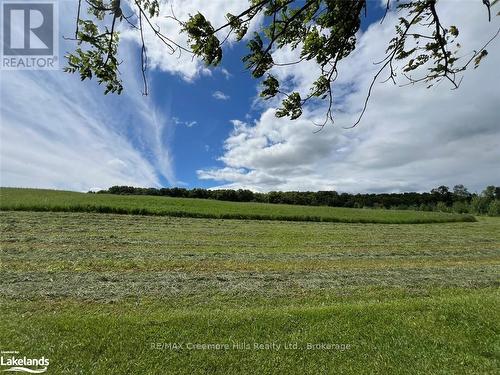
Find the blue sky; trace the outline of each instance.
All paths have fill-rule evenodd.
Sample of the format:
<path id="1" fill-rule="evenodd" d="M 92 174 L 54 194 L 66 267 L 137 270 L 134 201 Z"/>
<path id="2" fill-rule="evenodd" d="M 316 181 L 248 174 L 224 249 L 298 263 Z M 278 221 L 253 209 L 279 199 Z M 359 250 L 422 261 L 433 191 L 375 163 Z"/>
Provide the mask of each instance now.
<path id="1" fill-rule="evenodd" d="M 160 106 L 166 103 L 170 106 L 170 115 L 185 123 L 189 124 L 196 120 L 196 125 L 190 126 L 177 126 L 170 146 L 175 157 L 175 165 L 176 177 L 190 187 L 203 187 L 208 188 L 214 186 L 214 181 L 199 180 L 195 171 L 216 166 L 222 167 L 223 163 L 217 160 L 222 151 L 223 142 L 232 130 L 231 120 L 238 119 L 254 120 L 260 116 L 260 111 L 253 105 L 257 92 L 257 82 L 244 67 L 242 59 L 247 53 L 246 43 L 242 42 L 234 45 L 229 49 L 225 51 L 224 59 L 219 70 L 215 70 L 211 76 L 202 76 L 194 83 L 188 83 L 181 78 L 161 72 L 154 72 L 150 75 L 153 85 L 152 95 Z M 367 17 L 363 19 L 362 28 L 366 29 L 370 24 L 379 20 L 384 10 L 377 1 L 369 2 Z M 212 94 L 217 91 L 224 93 L 229 98 L 225 100 L 215 99 Z M 229 72 L 230 76 L 222 73 L 221 69 Z"/>
<path id="2" fill-rule="evenodd" d="M 241 57 L 245 52 L 244 46 L 237 46 L 227 53 L 221 68 L 226 69 L 230 76 L 216 69 L 211 76 L 200 77 L 196 82 L 189 83 L 180 78 L 168 73 L 156 72 L 151 75 L 151 79 L 154 83 L 151 94 L 160 105 L 162 98 L 166 98 L 172 116 L 180 121 L 181 125 L 176 127 L 175 132 L 171 145 L 175 160 L 176 178 L 190 186 L 210 187 L 213 183 L 198 180 L 196 170 L 219 165 L 217 158 L 220 154 L 223 141 L 233 128 L 230 120 L 256 115 L 252 109 L 252 103 L 256 93 L 256 83 L 243 68 Z M 217 99 L 212 95 L 216 92 L 222 92 L 228 99 Z"/>
<path id="3" fill-rule="evenodd" d="M 278 190 L 400 191 L 423 191 L 442 184 L 451 185 L 462 183 L 476 191 L 499 181 L 500 134 L 497 104 L 500 100 L 498 92 L 500 53 L 496 42 L 480 69 L 466 73 L 461 89 L 453 91 L 445 85 L 429 90 L 424 87 L 402 87 L 379 83 L 363 122 L 351 131 L 341 126 L 351 124 L 358 113 L 375 68 L 372 63 L 380 59 L 394 30 L 398 15 L 391 11 L 382 26 L 378 22 L 384 10 L 379 1 L 371 1 L 359 38 L 357 51 L 340 67 L 341 77 L 337 84 L 337 122 L 316 135 L 313 123 L 324 114 L 325 106 L 306 108 L 301 119 L 293 121 L 274 117 L 277 101 L 264 102 L 258 99 L 258 84 L 244 68 L 241 59 L 246 53 L 245 43 L 231 43 L 225 50 L 225 56 L 221 66 L 208 71 L 202 63 L 184 55 L 179 58 L 168 54 L 152 35 L 147 36 L 151 66 L 149 72 L 150 96 L 142 97 L 137 35 L 128 29 L 123 31 L 120 54 L 124 62 L 120 68 L 125 86 L 125 94 L 102 96 L 103 89 L 94 81 L 79 82 L 78 77 L 59 71 L 0 71 L 1 161 L 1 186 L 43 187 L 84 191 L 114 185 L 248 188 L 261 191 Z M 439 3 L 444 20 L 460 25 L 464 55 L 478 47 L 477 40 L 485 40 L 499 28 L 499 16 L 489 23 L 484 20 L 484 8 L 473 1 L 464 1 L 459 11 L 450 0 Z M 317 67 L 309 63 L 275 70 L 275 74 L 286 81 L 290 90 L 306 91 L 317 75 Z M 224 21 L 220 7 L 228 7 L 225 1 L 173 0 L 178 18 L 199 8 L 217 25 Z M 186 42 L 172 24 L 161 17 L 158 21 L 167 34 Z M 60 20 L 61 36 L 71 34 L 73 27 L 70 16 Z M 274 51 L 275 61 L 290 61 L 297 51 Z M 76 2 L 65 1 L 59 3 L 61 14 L 74 14 Z M 234 14 L 246 6 L 245 0 L 230 2 Z M 61 56 L 74 45 L 61 39 Z"/>

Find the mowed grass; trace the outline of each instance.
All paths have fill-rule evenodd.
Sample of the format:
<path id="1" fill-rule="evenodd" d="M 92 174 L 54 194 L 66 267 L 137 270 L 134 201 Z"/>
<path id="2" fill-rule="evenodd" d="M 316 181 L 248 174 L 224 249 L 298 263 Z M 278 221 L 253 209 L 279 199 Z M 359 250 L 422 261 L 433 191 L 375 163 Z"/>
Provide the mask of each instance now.
<path id="1" fill-rule="evenodd" d="M 203 219 L 85 213 L 2 211 L 0 215 L 1 244 L 0 295 L 0 347 L 4 350 L 18 350 L 21 356 L 44 356 L 50 359 L 48 374 L 333 374 L 497 374 L 500 363 L 500 302 L 498 293 L 500 260 L 500 219 L 480 218 L 478 222 L 410 225 Z M 220 345 L 209 349 L 193 349 L 192 344 Z M 308 345 L 331 344 L 313 350 Z M 179 348 L 167 347 L 168 343 L 183 344 Z"/>
<path id="2" fill-rule="evenodd" d="M 472 222 L 476 220 L 474 216 L 435 212 L 338 208 L 322 206 L 318 207 L 254 203 L 227 202 L 211 200 L 146 196 L 124 196 L 104 194 L 89 194 L 73 192 L 31 189 L 0 188 L 0 209 L 9 210 L 68 212 L 85 212 L 150 215 L 180 217 L 227 219 L 275 220 L 298 221 L 364 223 L 394 223 L 405 224 L 451 222 Z"/>

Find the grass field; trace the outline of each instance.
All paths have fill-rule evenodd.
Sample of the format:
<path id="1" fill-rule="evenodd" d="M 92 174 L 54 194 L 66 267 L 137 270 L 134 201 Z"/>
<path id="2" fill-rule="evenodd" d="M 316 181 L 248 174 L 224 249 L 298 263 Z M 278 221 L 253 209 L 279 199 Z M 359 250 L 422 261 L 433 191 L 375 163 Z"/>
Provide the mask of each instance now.
<path id="1" fill-rule="evenodd" d="M 208 219 L 73 212 L 1 211 L 0 216 L 1 241 L 0 296 L 0 348 L 33 357 L 44 356 L 51 360 L 47 373 L 60 374 L 380 374 L 497 374 L 500 363 L 500 301 L 498 292 L 500 261 L 500 218 L 479 218 L 477 222 L 464 222 L 414 225 Z M 86 199 L 103 199 L 92 204 L 134 207 L 145 201 L 153 211 L 155 202 L 165 202 L 162 210 L 189 200 L 141 197 L 114 197 L 58 193 L 65 197 L 64 206 L 89 203 Z M 46 192 L 47 200 L 38 203 L 29 190 L 22 198 L 3 188 L 2 209 L 15 205 L 50 207 L 55 204 L 54 196 Z M 387 210 L 332 210 L 337 215 L 376 215 L 386 221 Z M 197 200 L 200 212 L 212 207 L 240 209 L 247 206 Z M 309 208 L 328 215 L 327 208 Z M 293 208 L 278 206 L 282 213 Z M 294 206 L 296 216 L 302 208 Z"/>
<path id="2" fill-rule="evenodd" d="M 0 188 L 0 209 L 7 210 L 41 211 L 64 212 L 85 212 L 152 215 L 159 216 L 227 219 L 275 220 L 298 221 L 331 222 L 366 223 L 393 223 L 404 224 L 451 222 L 471 222 L 476 220 L 473 216 L 435 212 L 359 209 L 268 204 L 256 203 L 242 203 L 197 199 L 143 196 L 123 196 L 103 194 L 89 194 L 48 190 Z"/>

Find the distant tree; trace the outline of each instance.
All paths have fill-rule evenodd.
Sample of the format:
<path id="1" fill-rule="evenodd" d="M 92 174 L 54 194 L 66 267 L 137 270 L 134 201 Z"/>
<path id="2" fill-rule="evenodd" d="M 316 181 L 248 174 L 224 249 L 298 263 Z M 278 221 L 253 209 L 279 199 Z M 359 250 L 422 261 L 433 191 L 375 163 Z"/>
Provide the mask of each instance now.
<path id="1" fill-rule="evenodd" d="M 488 208 L 488 215 L 491 216 L 500 216 L 500 200 L 493 200 L 495 201 L 491 201 Z"/>
<path id="2" fill-rule="evenodd" d="M 461 214 L 468 213 L 470 212 L 470 208 L 468 203 L 464 200 L 458 200 L 454 202 L 452 206 L 452 210 L 453 212 Z"/>
<path id="3" fill-rule="evenodd" d="M 436 206 L 436 210 L 442 212 L 449 212 L 449 209 L 445 202 L 439 201 Z"/>
<path id="4" fill-rule="evenodd" d="M 318 125 L 323 126 L 329 121 L 333 121 L 333 85 L 341 73 L 339 68 L 340 62 L 354 51 L 362 18 L 367 14 L 367 0 L 249 0 L 248 8 L 238 14 L 227 13 L 225 24 L 215 25 L 201 13 L 192 14 L 187 20 L 177 19 L 173 8 L 169 20 L 180 24 L 182 31 L 188 35 L 190 45 L 180 45 L 158 27 L 153 19 L 160 15 L 160 6 L 166 5 L 159 0 L 135 0 L 128 2 L 117 0 L 79 0 L 74 39 L 79 46 L 66 56 L 68 61 L 67 72 L 79 73 L 82 80 L 94 77 L 105 86 L 105 93 L 114 92 L 121 93 L 123 88 L 119 73 L 117 23 L 126 23 L 136 30 L 142 42 L 141 54 L 144 94 L 148 93 L 146 74 L 148 67 L 148 47 L 145 43 L 144 33 L 148 28 L 164 45 L 170 54 L 187 53 L 202 59 L 207 66 L 217 66 L 223 58 L 222 46 L 231 34 L 235 34 L 237 41 L 241 41 L 247 33 L 251 21 L 262 16 L 264 20 L 248 42 L 249 53 L 243 59 L 245 66 L 256 79 L 263 78 L 261 95 L 265 100 L 279 95 L 282 99 L 282 106 L 275 112 L 278 117 L 286 116 L 293 120 L 301 116 L 305 103 L 325 100 L 328 104 L 324 122 Z M 488 53 L 486 48 L 498 34 L 488 37 L 470 54 L 459 53 L 459 29 L 457 25 L 444 25 L 436 5 L 439 0 L 386 0 L 386 13 L 394 3 L 400 15 L 393 39 L 389 43 L 385 57 L 380 63 L 367 94 L 360 116 L 353 126 L 359 122 L 365 111 L 375 82 L 385 73 L 395 84 L 397 72 L 411 83 L 425 82 L 430 86 L 445 79 L 453 88 L 458 88 L 461 80 L 460 74 L 471 66 L 477 67 Z M 308 93 L 288 92 L 279 78 L 269 73 L 271 69 L 292 64 L 301 64 L 307 61 L 314 61 L 321 71 Z M 300 48 L 300 58 L 295 61 L 275 61 L 272 54 L 275 50 Z M 482 0 L 486 8 L 485 21 L 491 21 L 491 6 L 498 1 Z M 88 8 L 88 16 L 84 17 L 84 7 Z M 420 77 L 415 78 L 415 73 L 421 73 Z"/>
<path id="5" fill-rule="evenodd" d="M 500 200 L 500 186 L 496 186 L 498 187 L 495 187 L 495 199 Z"/>
<path id="6" fill-rule="evenodd" d="M 335 203 L 336 196 L 339 194 L 334 191 L 318 191 L 315 195 L 315 201 L 316 205 L 333 206 Z"/>
<path id="7" fill-rule="evenodd" d="M 173 197 L 188 197 L 188 194 L 187 189 L 183 188 L 173 187 L 175 188 L 170 189 L 170 193 L 169 195 Z"/>
<path id="8" fill-rule="evenodd" d="M 485 214 L 488 212 L 489 208 L 490 200 L 487 198 L 483 196 L 474 196 L 471 201 L 471 204 L 470 202 L 472 212 L 476 214 Z"/>
<path id="9" fill-rule="evenodd" d="M 189 194 L 190 197 L 193 198 L 205 199 L 210 197 L 209 191 L 205 189 L 195 188 L 190 191 Z"/>
<path id="10" fill-rule="evenodd" d="M 245 202 L 249 202 L 254 200 L 254 193 L 251 191 L 247 189 L 240 189 L 237 191 L 238 195 L 238 201 Z"/>
<path id="11" fill-rule="evenodd" d="M 447 205 L 451 205 L 452 203 L 452 194 L 447 186 L 442 185 L 438 187 L 431 190 L 431 194 L 433 195 L 435 203 L 442 202 L 446 204 Z"/>
<path id="12" fill-rule="evenodd" d="M 272 203 L 315 206 L 319 205 L 341 207 L 406 209 L 415 210 L 465 213 L 488 214 L 493 215 L 497 210 L 499 200 L 492 196 L 496 193 L 498 187 L 489 186 L 479 195 L 469 193 L 470 205 L 469 200 L 457 199 L 455 195 L 465 197 L 466 188 L 461 185 L 454 186 L 454 193 L 450 192 L 448 187 L 444 186 L 433 189 L 431 193 L 407 193 L 353 194 L 345 193 L 339 194 L 334 191 L 302 192 L 298 191 L 275 191 L 267 193 L 255 193 L 249 190 L 241 189 L 237 190 L 225 189 L 210 190 L 198 188 L 190 190 L 183 188 L 146 188 L 126 186 L 114 186 L 106 190 L 97 191 L 98 194 L 142 195 L 165 196 L 169 197 L 213 199 L 223 201 Z"/>
<path id="13" fill-rule="evenodd" d="M 431 190 L 431 193 L 436 194 L 442 196 L 449 194 L 449 189 L 447 186 L 443 185 L 440 186 Z"/>
<path id="14" fill-rule="evenodd" d="M 494 200 L 496 195 L 496 187 L 492 185 L 490 185 L 485 188 L 481 194 L 481 195 L 489 200 Z"/>
<path id="15" fill-rule="evenodd" d="M 453 189 L 453 199 L 456 201 L 465 201 L 470 199 L 471 195 L 468 190 L 464 185 L 460 184 L 459 185 L 455 185 Z"/>
<path id="16" fill-rule="evenodd" d="M 422 203 L 419 207 L 418 209 L 422 211 L 433 211 L 433 207 L 431 205 Z"/>

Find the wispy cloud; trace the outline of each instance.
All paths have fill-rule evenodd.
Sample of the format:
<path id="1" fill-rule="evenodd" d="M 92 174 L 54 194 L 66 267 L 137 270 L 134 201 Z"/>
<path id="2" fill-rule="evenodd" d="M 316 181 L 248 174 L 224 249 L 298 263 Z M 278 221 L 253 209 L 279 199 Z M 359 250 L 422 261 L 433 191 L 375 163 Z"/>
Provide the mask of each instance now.
<path id="1" fill-rule="evenodd" d="M 220 91 L 215 91 L 212 95 L 215 99 L 220 100 L 229 100 L 230 98 L 230 96 Z"/>
<path id="2" fill-rule="evenodd" d="M 232 76 L 232 75 L 227 69 L 223 68 L 220 69 L 220 70 L 222 74 L 223 74 L 226 79 L 230 79 Z"/>
<path id="3" fill-rule="evenodd" d="M 160 186 L 166 181 L 175 182 L 171 155 L 168 148 L 168 123 L 149 98 L 142 97 L 135 62 L 131 61 L 121 68 L 126 88 L 122 96 L 111 95 L 103 96 L 102 87 L 98 87 L 95 82 L 81 82 L 77 76 L 58 71 L 3 71 L 0 78 L 0 133 L 0 185 L 5 186 L 42 187 L 84 191 L 96 187 L 104 188 L 113 185 Z M 124 43 L 122 48 L 123 54 L 137 55 L 128 50 L 131 46 Z M 67 50 L 72 46 L 63 45 Z M 60 6 L 70 6 L 64 2 Z"/>
<path id="4" fill-rule="evenodd" d="M 168 35 L 171 40 L 180 45 L 185 46 L 189 44 L 187 34 L 180 31 L 183 26 L 171 18 L 173 9 L 178 20 L 187 20 L 190 15 L 200 12 L 217 27 L 227 23 L 226 13 L 238 14 L 248 8 L 248 0 L 213 0 L 209 1 L 203 0 L 163 0 L 161 4 L 159 16 L 151 19 L 152 24 L 158 26 L 164 35 Z M 207 68 L 201 59 L 194 59 L 192 54 L 184 52 L 172 55 L 172 51 L 158 38 L 152 30 L 146 27 L 144 35 L 145 41 L 148 47 L 148 55 L 151 68 L 177 74 L 187 81 L 192 82 L 201 75 L 211 75 L 211 70 Z M 140 44 L 141 40 L 138 32 L 130 29 L 122 34 L 122 39 L 131 39 Z M 250 25 L 248 35 L 250 35 L 261 20 L 258 16 Z M 224 48 L 230 48 L 235 39 L 235 35 L 230 35 Z M 136 7 L 134 1 L 128 0 L 132 10 Z M 219 31 L 220 39 L 225 39 L 224 31 Z M 228 79 L 229 75 L 226 69 L 220 70 Z"/>
<path id="5" fill-rule="evenodd" d="M 190 128 L 196 125 L 197 125 L 197 121 L 183 121 L 181 120 L 177 117 L 172 117 L 171 119 L 174 124 L 177 125 L 182 125 L 187 127 Z"/>

